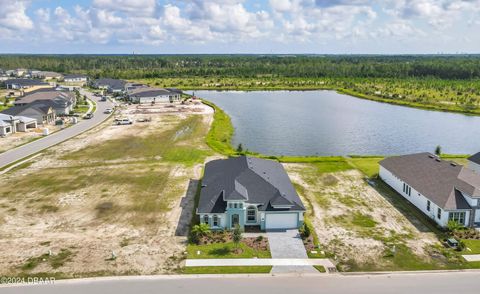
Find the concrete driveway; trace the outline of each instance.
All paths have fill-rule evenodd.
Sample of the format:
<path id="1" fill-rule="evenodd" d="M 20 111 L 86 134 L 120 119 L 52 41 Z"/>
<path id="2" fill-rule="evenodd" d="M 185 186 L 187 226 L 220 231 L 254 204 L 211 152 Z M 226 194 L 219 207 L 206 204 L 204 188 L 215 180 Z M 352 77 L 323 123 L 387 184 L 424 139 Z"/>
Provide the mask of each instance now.
<path id="1" fill-rule="evenodd" d="M 307 259 L 308 257 L 304 246 L 298 230 L 275 231 L 268 231 L 267 234 L 272 258 L 277 259 Z M 317 271 L 311 266 L 273 266 L 271 273 L 316 273 Z"/>

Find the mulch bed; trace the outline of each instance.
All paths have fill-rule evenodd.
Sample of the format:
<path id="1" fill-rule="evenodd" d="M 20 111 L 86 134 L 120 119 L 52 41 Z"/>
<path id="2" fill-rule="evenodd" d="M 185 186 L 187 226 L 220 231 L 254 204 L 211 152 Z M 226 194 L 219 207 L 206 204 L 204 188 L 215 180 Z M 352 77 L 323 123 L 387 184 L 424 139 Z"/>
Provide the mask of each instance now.
<path id="1" fill-rule="evenodd" d="M 314 243 L 313 236 L 311 235 L 307 238 L 302 239 L 305 247 L 307 251 L 308 252 L 316 250 L 318 250 L 318 248 L 316 248 Z"/>
<path id="2" fill-rule="evenodd" d="M 475 229 L 465 229 L 463 230 L 459 230 L 454 232 L 453 235 L 456 239 L 472 239 L 476 240 L 480 239 L 480 232 L 479 232 Z"/>
<path id="3" fill-rule="evenodd" d="M 232 242 L 232 233 L 227 231 L 220 232 L 212 232 L 207 236 L 200 238 L 199 243 L 201 245 L 213 244 L 218 243 L 225 243 Z M 268 238 L 264 237 L 243 237 L 241 241 L 243 243 L 249 247 L 255 250 L 263 250 L 261 251 L 269 250 Z"/>

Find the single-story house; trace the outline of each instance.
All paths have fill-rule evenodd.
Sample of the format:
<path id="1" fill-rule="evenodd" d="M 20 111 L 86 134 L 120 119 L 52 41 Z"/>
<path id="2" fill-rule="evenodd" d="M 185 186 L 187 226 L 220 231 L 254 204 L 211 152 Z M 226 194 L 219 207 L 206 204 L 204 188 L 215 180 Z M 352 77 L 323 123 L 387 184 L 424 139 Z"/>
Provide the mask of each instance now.
<path id="1" fill-rule="evenodd" d="M 59 73 L 55 72 L 44 71 L 40 71 L 33 74 L 32 77 L 35 78 L 46 80 L 50 80 L 54 79 L 59 80 L 63 80 L 63 75 Z"/>
<path id="2" fill-rule="evenodd" d="M 73 83 L 87 83 L 88 81 L 88 76 L 79 74 L 71 74 L 67 75 L 64 75 L 64 82 Z"/>
<path id="3" fill-rule="evenodd" d="M 202 182 L 199 203 L 196 213 L 202 223 L 208 224 L 212 229 L 231 229 L 238 224 L 240 227 L 251 226 L 259 227 L 263 230 L 284 229 L 291 229 L 298 228 L 303 224 L 305 208 L 282 165 L 276 161 L 244 156 L 240 157 L 210 161 L 206 165 Z"/>
<path id="4" fill-rule="evenodd" d="M 26 92 L 35 90 L 43 88 L 51 88 L 52 86 L 47 83 L 43 82 L 39 80 L 31 79 L 24 79 L 22 78 L 18 79 L 11 79 L 4 81 L 4 84 L 7 90 L 22 90 Z"/>
<path id="5" fill-rule="evenodd" d="M 132 90 L 128 92 L 128 98 L 134 103 L 138 103 L 167 102 L 171 103 L 176 101 L 180 101 L 181 97 L 181 92 L 164 89 L 148 87 L 137 88 Z"/>
<path id="6" fill-rule="evenodd" d="M 103 78 L 95 80 L 91 83 L 92 87 L 105 90 L 109 93 L 114 93 L 119 94 L 124 93 L 125 89 L 126 82 L 123 80 L 106 78 Z"/>
<path id="7" fill-rule="evenodd" d="M 42 125 L 52 124 L 55 122 L 56 116 L 55 109 L 54 111 L 53 107 L 41 101 L 37 101 L 23 106 L 14 106 L 0 112 L 7 115 L 16 116 L 20 116 L 32 118 L 36 120 L 38 124 L 44 124 Z"/>
<path id="8" fill-rule="evenodd" d="M 37 128 L 37 120 L 33 118 L 21 116 L 16 116 L 8 115 L 0 112 L 0 136 L 4 136 L 18 132 L 25 132 L 29 129 Z"/>
<path id="9" fill-rule="evenodd" d="M 15 100 L 14 105 L 18 106 L 22 106 L 27 105 L 31 103 L 40 101 L 52 107 L 55 111 L 56 115 L 66 115 L 70 114 L 73 110 L 76 104 L 76 97 L 74 93 L 69 91 L 52 89 L 44 89 L 35 91 L 27 95 L 20 97 Z"/>
<path id="10" fill-rule="evenodd" d="M 466 227 L 476 227 L 480 225 L 480 174 L 471 169 L 451 161 L 443 160 L 429 152 L 409 155 L 391 157 L 381 161 L 379 175 L 381 179 L 441 227 L 447 227 L 448 221 L 453 220 Z"/>

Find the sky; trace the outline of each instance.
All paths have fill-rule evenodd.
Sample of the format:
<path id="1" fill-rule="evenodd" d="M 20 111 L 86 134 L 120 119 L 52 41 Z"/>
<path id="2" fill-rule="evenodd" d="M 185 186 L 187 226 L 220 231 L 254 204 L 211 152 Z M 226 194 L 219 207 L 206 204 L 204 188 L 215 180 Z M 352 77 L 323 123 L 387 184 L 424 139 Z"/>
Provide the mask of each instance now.
<path id="1" fill-rule="evenodd" d="M 98 0 L 61 1 L 40 0 L 0 0 L 0 53 L 77 54 L 213 54 L 229 53 L 292 54 L 431 54 L 480 53 L 480 0 L 261 0 L 257 1 L 245 0 Z"/>

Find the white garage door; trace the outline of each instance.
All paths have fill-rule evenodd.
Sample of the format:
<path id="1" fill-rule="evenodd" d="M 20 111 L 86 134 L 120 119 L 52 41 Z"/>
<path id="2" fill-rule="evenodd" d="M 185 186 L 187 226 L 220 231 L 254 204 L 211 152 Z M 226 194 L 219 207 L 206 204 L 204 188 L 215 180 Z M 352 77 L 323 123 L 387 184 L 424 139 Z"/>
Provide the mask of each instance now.
<path id="1" fill-rule="evenodd" d="M 279 213 L 275 214 L 266 214 L 266 223 L 265 225 L 266 229 L 290 229 L 297 228 L 297 224 L 298 214 L 296 213 Z"/>

